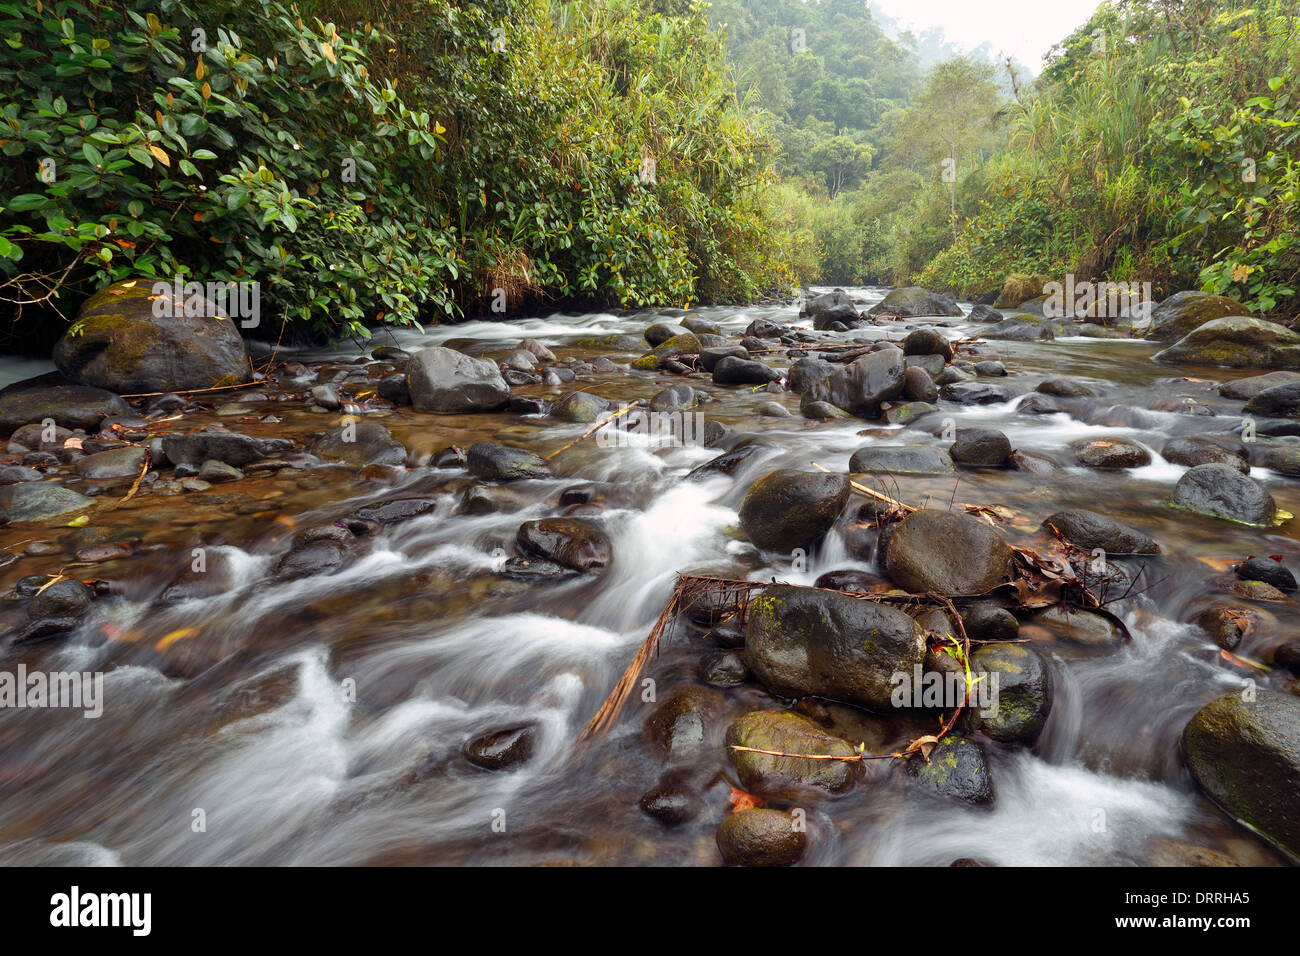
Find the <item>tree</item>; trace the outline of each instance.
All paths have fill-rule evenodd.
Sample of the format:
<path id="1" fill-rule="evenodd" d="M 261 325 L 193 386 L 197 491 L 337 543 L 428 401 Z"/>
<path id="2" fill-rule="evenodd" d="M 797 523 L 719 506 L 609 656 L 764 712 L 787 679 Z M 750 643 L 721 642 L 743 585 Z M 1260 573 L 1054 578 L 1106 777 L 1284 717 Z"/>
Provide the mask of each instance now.
<path id="1" fill-rule="evenodd" d="M 860 181 L 870 167 L 873 151 L 870 145 L 856 143 L 846 135 L 837 135 L 817 145 L 810 153 L 811 166 L 825 175 L 829 197 L 833 199 L 847 186 Z"/>

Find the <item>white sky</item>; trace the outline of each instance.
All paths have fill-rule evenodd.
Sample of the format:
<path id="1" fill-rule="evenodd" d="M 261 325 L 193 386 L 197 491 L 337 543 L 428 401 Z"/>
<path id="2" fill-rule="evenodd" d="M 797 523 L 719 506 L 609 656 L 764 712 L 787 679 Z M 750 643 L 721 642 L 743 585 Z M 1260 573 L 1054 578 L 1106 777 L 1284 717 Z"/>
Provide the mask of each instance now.
<path id="1" fill-rule="evenodd" d="M 1099 4 L 1097 0 L 954 0 L 873 0 L 883 12 L 918 31 L 935 27 L 943 28 L 946 40 L 968 50 L 988 41 L 996 52 L 1007 51 L 1037 72 L 1042 66 L 1042 56 L 1056 43 L 1086 21 Z"/>

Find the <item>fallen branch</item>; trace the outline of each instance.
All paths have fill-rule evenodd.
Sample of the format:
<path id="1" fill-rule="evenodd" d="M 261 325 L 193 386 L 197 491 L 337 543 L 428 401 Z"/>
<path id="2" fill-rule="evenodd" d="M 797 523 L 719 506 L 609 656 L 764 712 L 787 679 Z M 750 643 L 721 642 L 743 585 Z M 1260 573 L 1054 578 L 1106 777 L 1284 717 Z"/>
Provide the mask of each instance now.
<path id="1" fill-rule="evenodd" d="M 629 405 L 609 418 L 594 425 L 580 436 L 548 455 L 544 460 L 549 461 L 611 423 L 639 406 Z"/>

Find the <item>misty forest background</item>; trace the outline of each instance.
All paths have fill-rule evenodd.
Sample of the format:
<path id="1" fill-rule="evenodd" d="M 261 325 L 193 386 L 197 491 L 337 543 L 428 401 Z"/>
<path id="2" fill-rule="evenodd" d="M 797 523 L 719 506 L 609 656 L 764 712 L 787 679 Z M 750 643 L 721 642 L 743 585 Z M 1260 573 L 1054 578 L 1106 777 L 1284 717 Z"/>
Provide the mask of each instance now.
<path id="1" fill-rule="evenodd" d="M 1300 315 L 1300 96 L 1300 0 L 1115 0 L 1055 46 L 1040 76 L 981 51 L 940 60 L 922 37 L 891 38 L 861 0 L 573 0 L 303 0 L 296 4 L 271 0 L 9 0 L 0 3 L 0 151 L 0 298 L 12 349 L 54 341 L 86 295 L 113 280 L 134 276 L 261 281 L 263 312 L 321 336 L 364 335 L 378 322 L 431 323 L 487 312 L 494 288 L 503 290 L 511 310 L 743 302 L 816 284 L 917 284 L 971 298 L 1001 286 L 1009 275 L 1152 282 L 1157 295 L 1194 287 L 1235 297 L 1254 312 L 1286 319 Z"/>

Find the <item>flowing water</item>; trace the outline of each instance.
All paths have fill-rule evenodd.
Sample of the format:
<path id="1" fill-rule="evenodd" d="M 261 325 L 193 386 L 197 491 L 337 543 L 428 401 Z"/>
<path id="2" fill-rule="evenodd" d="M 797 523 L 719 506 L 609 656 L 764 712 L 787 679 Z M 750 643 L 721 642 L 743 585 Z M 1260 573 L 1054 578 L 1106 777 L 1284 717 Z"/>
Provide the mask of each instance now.
<path id="1" fill-rule="evenodd" d="M 846 469 L 851 452 L 901 430 L 860 421 L 810 423 L 798 415 L 798 396 L 702 384 L 716 399 L 703 410 L 736 432 L 759 433 L 772 441 L 736 475 L 686 481 L 687 471 L 718 454 L 702 447 L 603 447 L 588 439 L 555 458 L 555 478 L 516 483 L 517 511 L 462 515 L 456 506 L 466 481 L 460 469 L 412 469 L 396 488 L 332 468 L 254 478 L 160 506 L 143 496 L 59 540 L 66 548 L 134 535 L 146 543 L 134 555 L 87 571 L 116 584 L 70 640 L 2 651 L 4 670 L 104 672 L 104 714 L 95 720 L 64 709 L 0 712 L 0 861 L 32 863 L 129 864 L 717 864 L 714 835 L 735 781 L 720 736 L 686 769 L 707 808 L 695 821 L 670 829 L 641 812 L 637 802 L 665 770 L 646 745 L 641 725 L 651 706 L 634 695 L 614 730 L 578 761 L 571 745 L 640 645 L 684 570 L 807 584 L 832 568 L 877 569 L 836 530 L 800 570 L 757 553 L 736 530 L 738 506 L 751 480 L 774 467 Z M 949 500 L 1004 505 L 1017 515 L 1004 532 L 1013 543 L 1044 546 L 1038 522 L 1065 507 L 1097 509 L 1153 535 L 1164 554 L 1142 560 L 1150 586 L 1113 604 L 1134 640 L 1104 654 L 1025 629 L 1052 663 L 1056 699 L 1045 733 L 1034 750 L 988 747 L 997 800 L 991 811 L 915 799 L 885 760 L 872 764 L 851 791 L 806 807 L 811 837 L 804 864 L 946 864 L 963 856 L 998 864 L 1145 864 L 1181 841 L 1247 863 L 1280 862 L 1270 849 L 1199 796 L 1181 762 L 1177 739 L 1190 716 L 1211 698 L 1247 682 L 1280 687 L 1285 678 L 1229 661 L 1189 617 L 1227 590 L 1230 564 L 1252 554 L 1275 554 L 1300 567 L 1290 523 L 1265 531 L 1189 515 L 1164 505 L 1183 469 L 1158 455 L 1167 437 L 1230 430 L 1241 405 L 1218 399 L 1213 381 L 1246 373 L 1165 368 L 1148 361 L 1156 346 L 1138 341 L 1073 338 L 1049 343 L 989 342 L 1025 390 L 1047 375 L 1070 375 L 1098 391 L 1086 418 L 1021 414 L 1018 403 L 943 409 L 958 424 L 1001 428 L 1016 448 L 1057 456 L 1077 437 L 1126 436 L 1151 449 L 1154 465 L 1123 473 L 1070 468 L 1049 477 L 990 470 L 900 481 L 889 490 L 909 503 L 948 508 Z M 527 586 L 498 575 L 520 522 L 556 512 L 559 491 L 592 480 L 617 487 L 595 519 L 611 536 L 615 560 L 603 577 Z M 385 529 L 341 569 L 301 580 L 273 581 L 269 570 L 295 530 L 336 520 L 369 502 L 418 494 L 438 498 L 436 510 Z M 582 434 L 586 426 L 502 413 L 444 419 L 410 413 L 384 421 L 408 447 L 433 449 L 490 437 L 549 453 Z M 469 338 L 504 349 L 531 335 L 566 357 L 584 335 L 640 331 L 666 314 L 563 316 L 395 333 L 395 343 L 407 348 Z M 483 772 L 460 756 L 466 739 L 529 721 L 540 727 L 535 756 L 513 772 Z M 679 631 L 647 667 L 660 699 L 693 682 L 704 644 Z M 1289 601 L 1254 604 L 1264 621 L 1236 653 L 1260 661 L 1293 632 L 1297 606 Z M 681 380 L 660 372 L 600 378 L 589 390 L 617 400 L 645 397 Z M 696 309 L 735 336 L 757 317 L 800 325 L 795 307 Z M 202 545 L 212 586 L 162 599 Z M 750 684 L 726 692 L 731 715 L 785 704 Z M 67 554 L 24 558 L 1 571 L 6 589 L 26 574 L 55 572 Z M 1296 482 L 1254 468 L 1281 508 L 1300 514 Z M 1215 417 L 1156 410 L 1155 406 L 1188 396 L 1219 412 Z M 901 337 L 904 323 L 885 323 L 853 335 Z M 947 335 L 974 338 L 980 327 L 953 318 Z M 353 353 L 294 354 L 302 361 L 351 361 Z M 311 417 L 287 404 L 272 408 L 289 425 Z M 793 418 L 757 414 L 771 400 L 787 406 Z M 51 532 L 5 530 L 2 544 Z M 852 290 L 865 306 L 879 300 L 883 289 Z M 273 426 L 240 421 L 238 430 L 277 435 Z M 939 443 L 939 437 L 911 428 L 904 440 Z M 553 399 L 564 389 L 520 389 Z"/>

